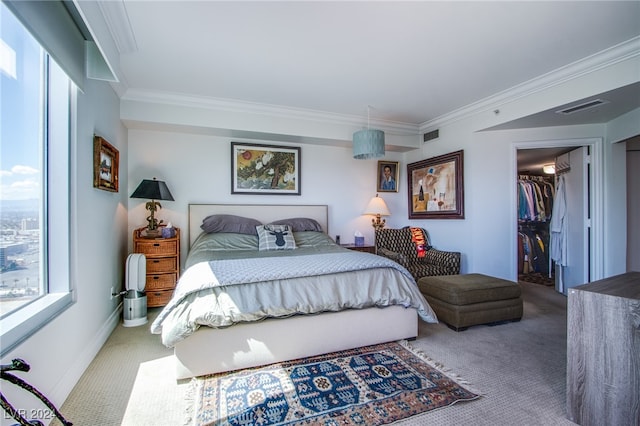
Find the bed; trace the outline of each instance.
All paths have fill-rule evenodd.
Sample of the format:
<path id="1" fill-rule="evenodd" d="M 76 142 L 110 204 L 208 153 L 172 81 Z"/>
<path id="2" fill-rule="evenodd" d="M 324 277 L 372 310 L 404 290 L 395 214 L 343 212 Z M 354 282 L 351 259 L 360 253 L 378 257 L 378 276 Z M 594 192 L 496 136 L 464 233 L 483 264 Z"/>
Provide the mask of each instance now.
<path id="1" fill-rule="evenodd" d="M 162 335 L 162 343 L 174 349 L 177 379 L 246 368 L 390 341 L 415 338 L 418 332 L 418 321 L 437 322 L 435 314 L 419 291 L 411 275 L 399 265 L 380 256 L 346 249 L 335 244 L 328 234 L 328 205 L 271 205 L 189 204 L 189 250 L 182 273 L 171 300 L 162 310 L 151 326 L 151 332 Z M 255 223 L 259 224 L 260 235 L 251 235 L 249 229 Z M 227 218 L 239 219 L 237 223 L 228 228 Z M 222 228 L 220 218 L 225 218 Z"/>

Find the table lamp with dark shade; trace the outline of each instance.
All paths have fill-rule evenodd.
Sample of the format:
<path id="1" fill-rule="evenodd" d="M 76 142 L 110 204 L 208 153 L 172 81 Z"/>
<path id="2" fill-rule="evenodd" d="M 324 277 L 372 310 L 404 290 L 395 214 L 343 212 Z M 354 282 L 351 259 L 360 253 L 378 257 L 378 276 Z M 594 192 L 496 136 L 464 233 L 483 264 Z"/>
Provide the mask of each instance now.
<path id="1" fill-rule="evenodd" d="M 137 198 L 148 199 L 152 200 L 146 203 L 146 209 L 150 211 L 150 214 L 147 218 L 148 225 L 143 235 L 151 238 L 160 237 L 162 233 L 158 227 L 162 222 L 162 220 L 158 222 L 154 215 L 157 209 L 162 207 L 160 203 L 154 200 L 163 200 L 174 201 L 173 197 L 164 181 L 158 181 L 154 176 L 153 180 L 144 179 L 138 186 L 129 198 Z"/>

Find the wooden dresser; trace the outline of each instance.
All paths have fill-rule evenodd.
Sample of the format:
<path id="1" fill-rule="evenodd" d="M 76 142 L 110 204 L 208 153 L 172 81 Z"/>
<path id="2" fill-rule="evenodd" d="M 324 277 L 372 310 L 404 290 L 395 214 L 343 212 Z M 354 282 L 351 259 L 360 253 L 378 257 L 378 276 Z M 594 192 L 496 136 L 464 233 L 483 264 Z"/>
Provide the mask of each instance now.
<path id="1" fill-rule="evenodd" d="M 133 231 L 133 252 L 145 254 L 146 260 L 146 282 L 145 289 L 147 297 L 147 307 L 157 307 L 166 305 L 170 299 L 179 277 L 180 257 L 180 231 L 177 227 L 175 237 L 169 238 L 145 238 L 140 233 L 146 228 L 140 228 Z"/>
<path id="2" fill-rule="evenodd" d="M 569 289 L 568 295 L 567 364 L 567 413 L 568 419 L 581 425 L 640 425 L 640 348 L 640 272 L 630 272 Z"/>

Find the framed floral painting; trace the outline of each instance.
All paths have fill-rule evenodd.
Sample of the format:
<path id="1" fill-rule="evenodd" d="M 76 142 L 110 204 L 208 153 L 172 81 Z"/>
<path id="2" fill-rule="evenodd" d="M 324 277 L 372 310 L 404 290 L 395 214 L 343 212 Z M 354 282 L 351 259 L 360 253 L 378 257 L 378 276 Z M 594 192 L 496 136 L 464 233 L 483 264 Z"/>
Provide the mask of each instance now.
<path id="1" fill-rule="evenodd" d="M 231 194 L 291 195 L 300 195 L 300 157 L 301 151 L 300 147 L 293 147 L 231 142 L 231 160 L 232 182 Z"/>

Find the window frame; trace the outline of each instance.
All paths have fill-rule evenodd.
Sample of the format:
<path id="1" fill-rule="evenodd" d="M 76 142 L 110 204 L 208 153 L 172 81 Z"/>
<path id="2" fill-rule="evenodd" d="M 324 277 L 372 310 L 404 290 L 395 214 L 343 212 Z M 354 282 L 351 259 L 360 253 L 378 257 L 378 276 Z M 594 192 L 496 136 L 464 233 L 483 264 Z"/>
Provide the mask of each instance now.
<path id="1" fill-rule="evenodd" d="M 72 171 L 71 154 L 74 143 L 76 119 L 77 89 L 69 77 L 39 42 L 44 59 L 37 65 L 44 68 L 41 84 L 41 126 L 42 156 L 40 224 L 40 257 L 43 264 L 42 276 L 44 283 L 44 294 L 9 313 L 0 320 L 0 338 L 1 342 L 0 355 L 3 357 L 44 327 L 54 318 L 63 312 L 75 302 L 71 276 L 71 179 Z"/>

